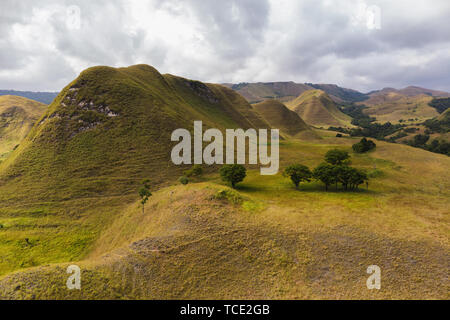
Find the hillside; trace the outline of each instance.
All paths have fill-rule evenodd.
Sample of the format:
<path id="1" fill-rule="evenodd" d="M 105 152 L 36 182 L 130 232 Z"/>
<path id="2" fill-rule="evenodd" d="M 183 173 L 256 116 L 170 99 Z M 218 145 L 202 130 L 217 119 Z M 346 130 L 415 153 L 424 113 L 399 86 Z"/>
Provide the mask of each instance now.
<path id="1" fill-rule="evenodd" d="M 41 103 L 21 97 L 6 95 L 4 96 L 0 96 L 0 161 L 4 160 L 7 156 L 25 137 L 31 129 L 34 124 L 43 114 L 48 106 Z"/>
<path id="2" fill-rule="evenodd" d="M 299 115 L 307 124 L 319 127 L 340 126 L 347 127 L 351 126 L 351 118 L 341 112 L 331 98 L 322 90 L 310 90 L 305 92 L 295 99 L 286 103 L 286 106 Z"/>
<path id="3" fill-rule="evenodd" d="M 313 138 L 315 135 L 308 126 L 298 115 L 298 114 L 288 109 L 285 105 L 280 102 L 276 100 L 266 100 L 266 101 L 255 104 L 252 106 L 272 128 L 279 128 L 282 135 L 287 135 L 291 137 L 304 137 L 308 136 Z"/>
<path id="4" fill-rule="evenodd" d="M 40 102 L 49 105 L 58 94 L 57 92 L 35 92 L 27 91 L 5 90 L 0 90 L 0 96 L 9 95 L 18 96 L 26 98 Z"/>
<path id="5" fill-rule="evenodd" d="M 355 90 L 340 87 L 333 84 L 318 84 L 306 83 L 302 84 L 293 82 L 268 82 L 231 84 L 229 83 L 223 85 L 233 89 L 247 99 L 251 103 L 255 103 L 270 99 L 276 99 L 282 102 L 287 102 L 294 99 L 306 91 L 316 89 L 326 92 L 335 103 L 343 104 L 344 103 L 351 103 L 366 100 L 368 96 Z"/>
<path id="6" fill-rule="evenodd" d="M 82 261 L 71 260 L 82 268 L 82 290 L 68 291 L 65 286 L 69 262 L 36 267 L 0 277 L 0 298 L 71 299 L 419 299 L 448 299 L 447 272 L 448 268 L 447 203 L 450 177 L 448 172 L 449 158 L 406 146 L 377 142 L 377 150 L 370 155 L 353 155 L 353 164 L 365 168 L 377 167 L 382 176 L 372 181 L 370 191 L 324 193 L 321 185 L 313 183 L 296 190 L 283 175 L 262 176 L 255 170 L 249 171 L 249 176 L 237 191 L 232 191 L 219 181 L 217 174 L 206 176 L 206 181 L 185 186 L 171 186 L 154 192 L 144 216 L 136 201 L 124 206 L 113 220 L 106 224 Z M 280 147 L 284 166 L 300 156 L 304 164 L 311 166 L 318 164 L 328 148 L 337 143 L 348 151 L 355 139 L 328 138 L 324 144 L 292 141 Z M 382 290 L 366 290 L 366 267 L 377 263 L 382 269 Z M 38 222 L 43 228 L 55 223 L 38 217 L 31 218 L 20 227 L 29 229 L 32 223 Z M 7 227 L 11 232 L 20 225 L 11 217 Z"/>
<path id="7" fill-rule="evenodd" d="M 410 123 L 419 123 L 437 116 L 439 113 L 434 108 L 429 105 L 433 98 L 434 97 L 424 94 L 411 96 L 397 92 L 392 91 L 388 92 L 380 92 L 372 93 L 369 99 L 358 103 L 358 104 L 367 106 L 369 108 L 364 109 L 364 113 L 377 119 L 377 122 L 383 123 L 386 122 L 397 123 L 401 122 Z"/>
<path id="8" fill-rule="evenodd" d="M 305 91 L 313 89 L 311 86 L 304 84 L 300 84 L 292 82 L 270 82 L 266 83 L 251 83 L 229 84 L 224 84 L 237 92 L 241 95 L 248 101 L 251 103 L 257 103 L 266 100 L 271 99 L 275 99 L 279 100 L 283 102 L 293 99 Z"/>
<path id="9" fill-rule="evenodd" d="M 408 87 L 401 89 L 389 88 L 389 87 L 374 91 L 373 91 L 367 94 L 370 96 L 377 95 L 383 95 L 391 93 L 395 93 L 411 97 L 421 95 L 426 95 L 434 97 L 449 97 L 450 93 L 442 91 L 434 90 L 420 87 L 416 86 L 408 86 Z"/>
<path id="10" fill-rule="evenodd" d="M 334 102 L 341 104 L 363 101 L 369 98 L 368 95 L 362 93 L 358 91 L 351 89 L 340 87 L 334 84 L 307 84 L 314 88 L 321 90 L 327 93 Z"/>

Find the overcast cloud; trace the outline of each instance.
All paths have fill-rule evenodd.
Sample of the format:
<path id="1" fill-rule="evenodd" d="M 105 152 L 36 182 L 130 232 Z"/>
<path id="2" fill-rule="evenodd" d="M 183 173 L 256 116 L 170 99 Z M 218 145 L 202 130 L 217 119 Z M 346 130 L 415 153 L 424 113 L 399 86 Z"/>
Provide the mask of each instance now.
<path id="1" fill-rule="evenodd" d="M 170 73 L 207 82 L 235 82 L 288 81 L 322 83 L 332 83 L 364 91 L 389 87 L 401 88 L 410 85 L 417 85 L 429 88 L 450 91 L 450 1 L 446 0 L 343 0 L 337 1 L 325 0 L 137 0 L 57 1 L 53 0 L 0 0 L 0 89 L 58 91 L 77 76 L 85 68 L 96 65 L 125 66 L 140 63 L 150 64 L 163 73 Z M 378 8 L 380 13 L 380 25 L 377 18 Z"/>

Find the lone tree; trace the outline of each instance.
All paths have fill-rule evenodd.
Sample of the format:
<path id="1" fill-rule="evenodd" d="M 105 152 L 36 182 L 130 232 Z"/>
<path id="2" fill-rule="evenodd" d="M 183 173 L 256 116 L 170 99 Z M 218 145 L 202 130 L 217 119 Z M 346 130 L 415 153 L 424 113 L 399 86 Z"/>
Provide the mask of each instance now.
<path id="1" fill-rule="evenodd" d="M 360 142 L 353 145 L 352 147 L 355 153 L 364 153 L 369 151 L 375 148 L 376 146 L 376 145 L 372 140 L 368 140 L 364 137 L 365 138 L 362 138 Z"/>
<path id="2" fill-rule="evenodd" d="M 327 163 L 323 163 L 316 167 L 313 171 L 313 177 L 318 180 L 325 184 L 325 190 L 328 191 L 328 187 L 337 181 L 335 174 L 336 173 L 335 166 Z"/>
<path id="3" fill-rule="evenodd" d="M 300 183 L 304 181 L 309 182 L 310 182 L 312 175 L 312 174 L 309 168 L 303 165 L 299 164 L 294 164 L 287 167 L 284 172 L 284 176 L 290 177 L 290 178 L 295 185 L 296 188 L 298 188 Z"/>
<path id="4" fill-rule="evenodd" d="M 244 166 L 237 164 L 227 164 L 223 166 L 222 166 L 219 172 L 223 181 L 228 182 L 231 184 L 232 188 L 235 188 L 235 185 L 240 182 L 243 181 L 246 176 L 246 170 Z"/>
<path id="5" fill-rule="evenodd" d="M 347 151 L 336 149 L 331 149 L 326 153 L 325 158 L 326 162 L 327 162 L 333 165 L 340 165 L 345 164 L 350 157 L 350 156 Z"/>
<path id="6" fill-rule="evenodd" d="M 139 195 L 141 199 L 142 209 L 143 215 L 145 212 L 145 205 L 151 195 L 152 195 L 150 191 L 150 184 L 149 186 L 150 180 L 144 180 L 140 189 L 139 190 Z"/>

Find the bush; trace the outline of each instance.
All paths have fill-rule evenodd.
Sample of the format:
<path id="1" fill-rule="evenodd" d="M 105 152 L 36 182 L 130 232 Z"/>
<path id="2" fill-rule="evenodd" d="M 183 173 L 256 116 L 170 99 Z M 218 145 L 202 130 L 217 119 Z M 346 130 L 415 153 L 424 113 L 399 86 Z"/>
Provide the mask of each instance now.
<path id="1" fill-rule="evenodd" d="M 364 153 L 369 151 L 375 148 L 376 146 L 376 144 L 372 141 L 365 138 L 362 138 L 360 142 L 353 145 L 352 147 L 355 153 Z"/>
<path id="2" fill-rule="evenodd" d="M 184 185 L 187 185 L 189 183 L 189 179 L 185 176 L 183 176 L 179 178 L 179 182 Z"/>
<path id="3" fill-rule="evenodd" d="M 339 138 L 344 136 L 340 133 L 338 133 L 337 132 L 336 137 L 340 137 Z"/>
<path id="4" fill-rule="evenodd" d="M 235 188 L 235 185 L 240 182 L 243 181 L 246 176 L 246 169 L 244 166 L 237 164 L 229 164 L 222 166 L 222 167 L 219 172 L 221 177 L 223 181 L 228 182 L 231 184 L 232 188 Z"/>

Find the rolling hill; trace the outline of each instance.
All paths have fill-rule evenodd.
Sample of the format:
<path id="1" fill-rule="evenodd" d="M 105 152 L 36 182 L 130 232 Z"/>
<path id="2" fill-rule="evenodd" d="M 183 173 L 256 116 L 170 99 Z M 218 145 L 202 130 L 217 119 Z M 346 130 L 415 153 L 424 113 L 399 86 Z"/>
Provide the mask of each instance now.
<path id="1" fill-rule="evenodd" d="M 285 104 L 290 108 L 290 109 L 298 114 L 307 124 L 319 127 L 340 126 L 347 127 L 351 127 L 351 118 L 341 112 L 331 98 L 322 90 L 310 90 L 305 92 L 295 99 Z"/>
<path id="2" fill-rule="evenodd" d="M 382 95 L 391 93 L 395 93 L 411 97 L 421 95 L 426 95 L 434 97 L 449 97 L 450 93 L 442 91 L 434 90 L 420 87 L 416 86 L 408 86 L 408 87 L 401 89 L 389 88 L 389 87 L 374 91 L 368 93 L 369 96 L 378 95 Z"/>
<path id="3" fill-rule="evenodd" d="M 44 113 L 47 107 L 47 106 L 39 102 L 16 96 L 4 95 L 6 96 L 0 96 L 0 161 L 4 160 L 7 156 L 25 137 L 31 129 L 34 124 Z"/>
<path id="4" fill-rule="evenodd" d="M 292 82 L 269 82 L 265 83 L 259 82 L 261 83 L 251 83 L 229 84 L 224 84 L 237 92 L 245 98 L 250 103 L 257 103 L 266 100 L 271 99 L 275 99 L 279 100 L 283 102 L 293 99 L 305 91 L 313 89 L 311 86 L 304 84 L 300 84 Z"/>
<path id="5" fill-rule="evenodd" d="M 312 137 L 317 137 L 304 121 L 298 116 L 298 114 L 288 109 L 285 105 L 280 102 L 276 100 L 266 100 L 266 101 L 255 104 L 252 106 L 266 121 L 272 128 L 279 128 L 282 135 L 287 135 L 291 137 L 303 137 L 307 136 Z"/>
<path id="6" fill-rule="evenodd" d="M 215 167 L 205 167 L 206 173 L 185 186 L 175 182 L 185 168 L 170 163 L 170 133 L 177 128 L 192 128 L 192 120 L 202 120 L 206 127 L 229 128 L 263 128 L 279 122 L 287 130 L 294 130 L 303 123 L 275 100 L 253 107 L 241 96 L 229 88 L 162 74 L 146 64 L 124 68 L 96 67 L 85 70 L 59 94 L 20 145 L 0 166 L 0 299 L 343 299 L 363 299 L 448 298 L 448 211 L 450 158 L 408 146 L 377 141 L 377 149 L 367 154 L 352 154 L 351 147 L 359 138 L 337 138 L 323 130 L 315 130 L 323 139 L 300 139 L 291 136 L 280 142 L 280 174 L 263 177 L 256 168 L 248 167 L 248 176 L 234 191 L 223 183 Z M 351 152 L 353 166 L 366 170 L 372 177 L 369 190 L 325 192 L 322 184 L 315 182 L 302 184 L 297 190 L 281 172 L 288 164 L 301 163 L 312 168 L 321 163 L 326 152 L 335 147 Z M 305 92 L 300 102 L 322 108 L 334 121 L 343 121 L 335 111 L 331 99 L 321 91 Z M 366 290 L 367 267 L 374 264 L 382 268 L 382 290 Z M 67 266 L 73 264 L 81 266 L 81 290 L 67 290 Z M 142 212 L 137 191 L 143 178 L 151 179 L 152 196 Z"/>
<path id="7" fill-rule="evenodd" d="M 244 97 L 251 103 L 255 103 L 270 99 L 276 99 L 282 102 L 287 102 L 294 99 L 306 91 L 316 89 L 322 90 L 328 94 L 335 103 L 343 104 L 344 103 L 351 103 L 366 100 L 368 96 L 355 90 L 345 88 L 332 84 L 318 84 L 306 83 L 302 84 L 293 82 L 269 82 L 230 84 L 223 84 L 236 91 Z"/>
<path id="8" fill-rule="evenodd" d="M 429 105 L 433 98 L 433 97 L 425 94 L 421 94 L 412 96 L 401 93 L 397 91 L 379 91 L 381 92 L 372 93 L 369 99 L 362 102 L 356 103 L 358 104 L 367 106 L 363 112 L 370 116 L 375 117 L 380 124 L 386 122 L 397 123 L 401 122 L 410 123 L 419 123 L 437 116 L 439 114 L 436 109 Z"/>

